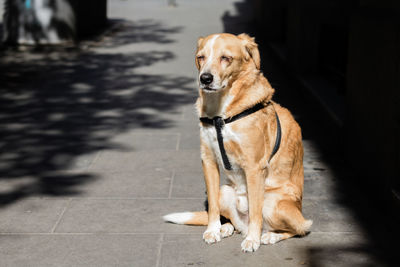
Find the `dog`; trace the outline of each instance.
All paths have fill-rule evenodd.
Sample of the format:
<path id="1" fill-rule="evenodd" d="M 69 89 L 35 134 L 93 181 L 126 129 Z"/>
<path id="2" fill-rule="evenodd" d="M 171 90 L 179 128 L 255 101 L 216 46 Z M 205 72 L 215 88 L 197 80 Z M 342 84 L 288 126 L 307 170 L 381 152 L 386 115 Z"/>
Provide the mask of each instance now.
<path id="1" fill-rule="evenodd" d="M 196 107 L 200 120 L 201 158 L 208 198 L 208 211 L 175 213 L 164 216 L 164 220 L 172 223 L 196 225 L 208 225 L 203 237 L 206 243 L 214 243 L 233 234 L 235 229 L 246 237 L 241 244 L 242 252 L 255 252 L 261 244 L 272 244 L 291 237 L 305 235 L 312 224 L 312 220 L 306 220 L 302 214 L 302 199 L 304 178 L 302 137 L 300 128 L 289 111 L 271 100 L 275 91 L 260 71 L 260 56 L 258 47 L 253 38 L 245 34 L 236 35 L 221 33 L 198 39 L 195 62 L 199 72 L 199 96 L 196 103 Z M 231 184 L 220 186 L 220 168 L 224 170 Z M 231 221 L 221 225 L 220 215 L 225 217 Z"/>

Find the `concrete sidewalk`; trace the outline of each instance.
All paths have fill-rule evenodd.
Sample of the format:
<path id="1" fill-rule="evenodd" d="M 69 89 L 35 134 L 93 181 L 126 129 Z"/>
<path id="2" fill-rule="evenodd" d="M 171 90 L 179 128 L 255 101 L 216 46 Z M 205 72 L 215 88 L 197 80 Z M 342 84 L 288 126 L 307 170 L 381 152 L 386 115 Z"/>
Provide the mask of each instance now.
<path id="1" fill-rule="evenodd" d="M 367 242 L 350 212 L 335 201 L 335 176 L 312 139 L 312 134 L 305 135 L 305 189 L 303 209 L 306 218 L 314 220 L 311 233 L 303 238 L 295 238 L 270 246 L 262 246 L 255 254 L 245 254 L 240 251 L 241 235 L 235 235 L 213 245 L 207 245 L 201 240 L 204 228 L 163 223 L 161 216 L 170 212 L 203 210 L 206 197 L 199 152 L 198 120 L 193 107 L 197 94 L 194 54 L 197 37 L 228 30 L 227 25 L 237 31 L 245 30 L 246 20 L 233 23 L 239 7 L 247 7 L 232 0 L 212 1 L 179 1 L 176 8 L 169 7 L 161 0 L 131 1 L 109 0 L 109 16 L 114 26 L 101 40 L 87 42 L 83 51 L 37 53 L 25 52 L 5 52 L 0 69 L 4 86 L 0 90 L 0 266 L 347 266 L 370 265 L 377 259 L 362 249 Z M 301 121 L 308 120 L 296 108 L 293 100 L 303 96 L 287 85 L 285 76 L 265 54 L 263 64 L 266 76 L 273 75 L 278 100 L 284 107 L 289 105 L 296 118 Z M 307 133 L 312 133 L 313 129 L 303 129 Z M 293 99 L 286 104 L 283 99 Z"/>

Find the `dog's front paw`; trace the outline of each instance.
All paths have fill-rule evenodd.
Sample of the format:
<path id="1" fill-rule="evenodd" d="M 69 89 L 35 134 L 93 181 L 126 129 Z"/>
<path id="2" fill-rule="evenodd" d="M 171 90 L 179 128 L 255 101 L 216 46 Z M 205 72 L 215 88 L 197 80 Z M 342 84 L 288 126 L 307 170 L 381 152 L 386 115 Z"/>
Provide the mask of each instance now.
<path id="1" fill-rule="evenodd" d="M 241 247 L 243 252 L 252 252 L 257 250 L 260 246 L 260 241 L 258 240 L 254 240 L 250 238 L 245 238 L 241 244 Z"/>
<path id="2" fill-rule="evenodd" d="M 217 230 L 206 230 L 203 235 L 203 238 L 206 243 L 209 244 L 221 241 L 221 234 L 219 229 Z"/>
<path id="3" fill-rule="evenodd" d="M 228 237 L 232 235 L 234 231 L 234 226 L 230 223 L 226 223 L 221 226 L 220 234 L 221 232 L 221 237 L 223 238 Z"/>

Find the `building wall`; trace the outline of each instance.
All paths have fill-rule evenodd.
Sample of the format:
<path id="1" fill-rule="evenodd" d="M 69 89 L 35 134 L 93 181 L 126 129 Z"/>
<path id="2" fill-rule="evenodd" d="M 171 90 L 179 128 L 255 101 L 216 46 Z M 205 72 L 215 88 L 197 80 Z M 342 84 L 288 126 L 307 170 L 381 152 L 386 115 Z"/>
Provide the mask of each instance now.
<path id="1" fill-rule="evenodd" d="M 400 191 L 400 41 L 400 0 L 340 0 L 336 1 L 298 0 L 252 0 L 257 10 L 257 21 L 264 39 L 281 44 L 282 51 L 286 51 L 286 62 L 291 70 L 298 76 L 316 75 L 340 88 L 336 93 L 342 95 L 344 100 L 345 112 L 343 117 L 346 155 L 348 162 L 365 175 L 366 179 L 380 187 L 386 192 L 394 190 Z M 325 88 L 317 88 L 316 92 L 324 93 Z"/>
<path id="2" fill-rule="evenodd" d="M 349 56 L 347 75 L 347 92 L 346 96 L 347 104 L 347 130 L 346 134 L 349 158 L 364 169 L 373 183 L 383 183 L 390 190 L 400 190 L 400 184 L 400 130 L 400 32 L 400 22 L 399 17 L 400 9 L 388 9 L 383 5 L 375 3 L 372 5 L 362 5 L 353 16 L 350 25 Z"/>

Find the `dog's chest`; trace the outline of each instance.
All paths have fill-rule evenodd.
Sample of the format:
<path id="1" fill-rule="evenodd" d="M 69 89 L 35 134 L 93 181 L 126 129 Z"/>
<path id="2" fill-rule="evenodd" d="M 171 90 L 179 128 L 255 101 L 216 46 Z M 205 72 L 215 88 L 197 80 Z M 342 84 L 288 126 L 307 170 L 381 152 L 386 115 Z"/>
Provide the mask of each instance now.
<path id="1" fill-rule="evenodd" d="M 224 167 L 220 149 L 219 146 L 215 127 L 200 127 L 200 133 L 202 141 L 206 143 L 212 150 L 221 169 L 223 169 L 231 182 L 235 185 L 237 191 L 246 191 L 245 186 L 246 182 L 244 173 L 242 169 L 234 155 L 228 150 L 226 150 L 227 156 L 232 167 L 232 170 L 228 170 L 224 169 Z M 221 132 L 223 137 L 224 143 L 232 141 L 240 145 L 240 134 L 234 131 L 229 124 L 225 124 Z"/>
<path id="2" fill-rule="evenodd" d="M 215 127 L 211 126 L 210 126 L 200 128 L 200 133 L 202 141 L 206 143 L 208 147 L 210 147 L 214 153 L 216 157 L 219 164 L 223 164 L 220 148 L 218 142 L 217 135 Z M 240 144 L 240 138 L 239 134 L 235 132 L 229 124 L 225 124 L 221 131 L 225 147 L 227 142 L 233 141 L 236 143 Z M 226 150 L 226 153 L 230 162 L 232 165 L 232 167 L 239 167 L 235 166 L 237 161 L 232 153 L 228 150 Z"/>

